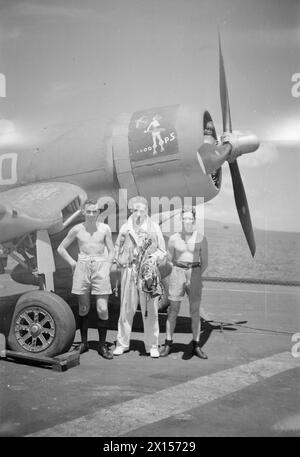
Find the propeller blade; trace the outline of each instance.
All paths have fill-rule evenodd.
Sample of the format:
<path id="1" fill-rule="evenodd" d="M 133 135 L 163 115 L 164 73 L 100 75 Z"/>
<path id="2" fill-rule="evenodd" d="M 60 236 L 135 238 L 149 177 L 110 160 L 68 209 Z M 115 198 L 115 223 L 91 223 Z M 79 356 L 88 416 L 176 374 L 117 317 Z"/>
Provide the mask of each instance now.
<path id="1" fill-rule="evenodd" d="M 251 219 L 245 191 L 237 162 L 236 160 L 229 164 L 233 187 L 236 206 L 241 224 L 249 247 L 253 258 L 256 250 L 256 248 Z M 232 132 L 232 124 L 231 120 L 229 100 L 224 63 L 221 46 L 221 42 L 220 33 L 219 34 L 219 76 L 220 96 L 222 112 L 223 132 Z"/>
<path id="2" fill-rule="evenodd" d="M 220 95 L 222 111 L 223 128 L 223 132 L 232 132 L 232 127 L 229 102 L 228 90 L 225 71 L 223 55 L 222 54 L 221 43 L 220 32 L 219 34 L 219 77 Z"/>
<path id="3" fill-rule="evenodd" d="M 251 219 L 246 196 L 237 161 L 232 162 L 234 163 L 229 163 L 229 166 L 232 180 L 234 195 L 236 206 L 241 224 L 249 247 L 253 258 L 256 250 L 256 247 L 252 225 Z"/>

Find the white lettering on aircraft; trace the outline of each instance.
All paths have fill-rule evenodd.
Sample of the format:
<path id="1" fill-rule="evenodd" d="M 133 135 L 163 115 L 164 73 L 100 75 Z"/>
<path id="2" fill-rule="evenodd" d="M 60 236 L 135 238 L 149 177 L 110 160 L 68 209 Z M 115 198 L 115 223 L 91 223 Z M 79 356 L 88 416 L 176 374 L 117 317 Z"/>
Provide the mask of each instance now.
<path id="1" fill-rule="evenodd" d="M 17 161 L 18 157 L 17 153 L 5 153 L 0 156 L 0 185 L 9 185 L 16 184 L 17 182 Z"/>
<path id="2" fill-rule="evenodd" d="M 170 136 L 166 136 L 161 140 L 163 141 L 165 145 L 169 143 L 170 142 L 174 141 L 176 138 L 175 132 L 172 131 L 170 134 Z M 153 146 L 150 146 L 146 147 L 136 151 L 137 154 L 142 153 L 149 152 L 153 150 Z"/>

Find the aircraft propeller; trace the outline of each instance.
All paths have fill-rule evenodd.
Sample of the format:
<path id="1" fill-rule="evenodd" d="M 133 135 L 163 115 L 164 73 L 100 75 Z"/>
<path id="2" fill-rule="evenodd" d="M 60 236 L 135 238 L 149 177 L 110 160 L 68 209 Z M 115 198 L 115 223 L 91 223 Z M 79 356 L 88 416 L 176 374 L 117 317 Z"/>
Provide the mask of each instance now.
<path id="1" fill-rule="evenodd" d="M 256 247 L 252 225 L 249 209 L 245 192 L 237 161 L 236 160 L 229 164 L 229 165 L 233 187 L 235 202 L 241 224 L 249 247 L 252 255 L 254 258 Z M 224 63 L 221 46 L 221 39 L 219 33 L 219 80 L 223 127 L 223 132 L 232 132 L 232 125 L 230 111 L 229 99 L 225 71 Z"/>

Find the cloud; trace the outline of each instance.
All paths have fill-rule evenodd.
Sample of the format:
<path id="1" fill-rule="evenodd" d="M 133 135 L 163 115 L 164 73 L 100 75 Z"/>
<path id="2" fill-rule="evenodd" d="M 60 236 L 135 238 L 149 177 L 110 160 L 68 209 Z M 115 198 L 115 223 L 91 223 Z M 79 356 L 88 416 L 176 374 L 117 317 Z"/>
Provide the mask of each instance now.
<path id="1" fill-rule="evenodd" d="M 67 19 L 81 19 L 87 15 L 91 17 L 95 16 L 95 11 L 89 9 L 58 5 L 59 4 L 47 3 L 49 4 L 33 3 L 20 3 L 15 6 L 14 10 L 18 12 L 21 15 L 25 16 L 54 17 L 63 17 Z"/>
<path id="2" fill-rule="evenodd" d="M 268 132 L 267 131 L 268 138 L 274 142 L 287 142 L 300 143 L 300 131 L 299 127 L 300 123 L 300 119 L 298 115 L 289 116 L 283 120 L 281 118 L 280 122 L 272 126 Z"/>
<path id="3" fill-rule="evenodd" d="M 14 41 L 18 39 L 24 35 L 23 30 L 19 27 L 5 27 L 5 25 L 2 25 L 0 32 L 0 37 L 1 41 L 7 41 L 12 40 Z"/>

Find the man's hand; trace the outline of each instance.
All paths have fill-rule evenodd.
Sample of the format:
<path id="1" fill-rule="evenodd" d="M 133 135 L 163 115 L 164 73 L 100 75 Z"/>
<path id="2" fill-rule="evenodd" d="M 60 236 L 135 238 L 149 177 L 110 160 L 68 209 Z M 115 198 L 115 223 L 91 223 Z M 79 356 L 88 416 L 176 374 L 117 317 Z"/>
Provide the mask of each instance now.
<path id="1" fill-rule="evenodd" d="M 72 274 L 74 274 L 74 273 L 77 263 L 74 259 L 73 261 L 70 265 L 72 270 Z"/>
<path id="2" fill-rule="evenodd" d="M 119 266 L 117 262 L 113 262 L 112 264 L 111 262 L 110 268 L 110 272 L 115 273 L 119 270 Z"/>
<path id="3" fill-rule="evenodd" d="M 224 132 L 222 136 L 221 137 L 222 144 L 224 144 L 229 143 L 231 146 L 231 150 L 228 155 L 227 159 L 229 163 L 231 163 L 236 160 L 236 158 L 240 155 L 239 150 L 239 146 L 238 139 L 237 135 L 231 132 Z"/>
<path id="4" fill-rule="evenodd" d="M 148 260 L 149 264 L 153 265 L 156 264 L 156 258 L 154 256 L 150 255 L 148 258 Z"/>

